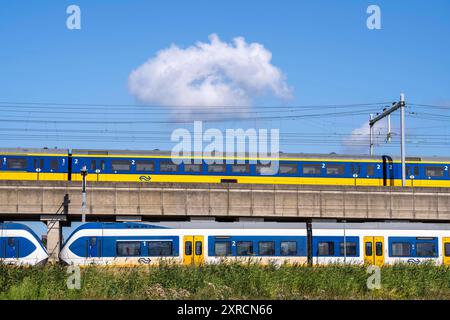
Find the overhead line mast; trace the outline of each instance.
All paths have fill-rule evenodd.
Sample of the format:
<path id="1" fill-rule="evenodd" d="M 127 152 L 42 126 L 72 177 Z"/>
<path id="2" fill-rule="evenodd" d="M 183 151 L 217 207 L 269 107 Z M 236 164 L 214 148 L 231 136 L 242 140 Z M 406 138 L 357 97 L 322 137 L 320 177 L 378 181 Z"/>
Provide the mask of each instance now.
<path id="1" fill-rule="evenodd" d="M 401 114 L 400 118 L 401 140 L 401 156 L 402 178 L 402 186 L 406 186 L 406 176 L 405 153 L 405 123 L 404 118 L 405 114 L 404 110 L 405 106 L 405 96 L 402 92 L 400 95 L 400 101 L 392 104 L 391 108 L 385 110 L 382 114 L 378 115 L 374 118 L 372 114 L 370 116 L 369 127 L 370 125 L 370 155 L 373 156 L 373 128 L 374 124 L 385 117 L 389 117 L 391 113 L 392 113 L 398 109 L 400 109 Z M 389 123 L 390 128 L 390 119 L 388 119 Z M 387 134 L 390 135 L 390 132 Z"/>

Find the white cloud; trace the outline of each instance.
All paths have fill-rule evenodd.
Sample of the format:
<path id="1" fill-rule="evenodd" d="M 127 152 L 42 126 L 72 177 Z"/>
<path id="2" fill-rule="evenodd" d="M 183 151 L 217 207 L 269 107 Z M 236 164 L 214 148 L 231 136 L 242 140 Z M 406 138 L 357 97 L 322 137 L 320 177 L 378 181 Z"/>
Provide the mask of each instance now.
<path id="1" fill-rule="evenodd" d="M 135 98 L 144 103 L 168 106 L 182 106 L 186 109 L 191 106 L 195 107 L 214 106 L 250 106 L 255 97 L 269 95 L 282 99 L 290 99 L 292 90 L 287 85 L 284 75 L 280 69 L 271 64 L 272 53 L 258 43 L 247 43 L 243 37 L 234 38 L 233 43 L 227 43 L 220 40 L 217 35 L 211 34 L 209 43 L 198 42 L 194 45 L 184 49 L 174 45 L 160 51 L 146 62 L 130 73 L 128 84 L 130 92 Z"/>
<path id="2" fill-rule="evenodd" d="M 362 153 L 367 154 L 369 153 L 370 135 L 370 130 L 369 121 L 366 121 L 362 126 L 353 130 L 350 135 L 343 140 L 343 145 L 345 152 L 352 153 Z M 388 131 L 387 125 L 385 120 L 382 120 L 374 124 L 373 131 L 373 140 L 374 146 L 378 146 L 386 142 L 387 135 Z M 393 135 L 393 127 L 391 127 L 391 135 Z"/>

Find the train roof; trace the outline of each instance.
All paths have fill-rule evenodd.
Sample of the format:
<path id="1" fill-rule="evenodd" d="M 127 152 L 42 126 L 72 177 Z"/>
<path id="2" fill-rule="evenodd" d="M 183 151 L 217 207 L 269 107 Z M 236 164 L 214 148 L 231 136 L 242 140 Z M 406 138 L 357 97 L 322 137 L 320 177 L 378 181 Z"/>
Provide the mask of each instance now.
<path id="1" fill-rule="evenodd" d="M 138 222 L 140 223 L 132 222 L 98 222 L 86 223 L 78 227 L 75 231 L 86 229 L 100 229 L 98 228 L 107 229 L 215 229 L 219 228 L 232 229 L 270 229 L 274 228 L 293 229 L 305 229 L 306 227 L 305 223 L 279 222 L 227 222 L 205 221 L 192 221 L 194 222 L 186 221 L 167 221 L 165 222 Z"/>
<path id="2" fill-rule="evenodd" d="M 0 154 L 16 154 L 20 155 L 25 154 L 23 155 L 43 154 L 53 154 L 64 155 L 68 155 L 69 150 L 68 149 L 48 148 L 0 148 Z"/>
<path id="3" fill-rule="evenodd" d="M 343 229 L 345 228 L 350 230 L 355 229 L 360 229 L 367 230 L 365 229 L 382 230 L 450 230 L 450 224 L 446 223 L 432 223 L 410 222 L 359 222 L 361 223 L 349 222 L 345 223 L 339 222 L 340 223 L 332 222 L 313 222 L 312 225 L 313 230 L 316 229 Z"/>
<path id="4" fill-rule="evenodd" d="M 379 160 L 386 157 L 395 161 L 402 160 L 396 156 L 392 157 L 387 155 L 376 155 L 372 156 L 368 155 L 359 155 L 341 154 L 331 153 L 327 154 L 309 153 L 286 153 L 280 152 L 279 158 L 281 159 L 285 158 L 294 159 L 324 159 L 322 158 L 341 160 Z M 130 156 L 134 155 L 139 156 L 171 156 L 171 151 L 165 151 L 156 149 L 154 150 L 119 150 L 97 149 L 73 149 L 71 154 L 82 155 L 115 156 L 125 155 L 123 156 Z M 436 161 L 446 162 L 450 162 L 450 157 L 428 157 L 408 156 L 405 161 L 429 161 L 438 162 Z M 193 151 L 190 155 L 194 155 Z"/>
<path id="5" fill-rule="evenodd" d="M 147 156 L 166 157 L 171 156 L 171 152 L 157 149 L 151 150 L 131 150 L 109 149 L 72 149 L 72 150 L 61 148 L 0 148 L 0 154 L 34 155 L 43 154 L 68 155 L 70 151 L 75 155 L 118 156 L 139 156 L 143 157 Z M 327 154 L 309 153 L 286 153 L 280 152 L 279 159 L 325 159 L 348 160 L 363 160 L 378 161 L 384 157 L 385 157 L 394 161 L 400 161 L 400 157 L 385 155 L 376 155 L 372 156 L 366 155 L 356 155 L 331 153 Z M 427 157 L 413 156 L 407 156 L 405 161 L 424 162 L 450 162 L 450 157 L 426 156 Z"/>

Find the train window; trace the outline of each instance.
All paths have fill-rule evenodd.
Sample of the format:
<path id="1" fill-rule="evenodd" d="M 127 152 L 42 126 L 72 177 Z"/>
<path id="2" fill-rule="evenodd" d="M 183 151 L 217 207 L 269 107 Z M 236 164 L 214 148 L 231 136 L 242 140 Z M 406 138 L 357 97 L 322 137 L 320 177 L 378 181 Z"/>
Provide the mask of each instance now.
<path id="1" fill-rule="evenodd" d="M 417 166 L 407 166 L 406 169 L 406 176 L 408 177 L 412 175 L 416 176 L 415 177 L 419 176 L 419 167 Z"/>
<path id="2" fill-rule="evenodd" d="M 186 241 L 185 244 L 185 255 L 192 255 L 192 242 L 190 241 Z"/>
<path id="3" fill-rule="evenodd" d="M 202 165 L 200 164 L 185 164 L 184 167 L 184 171 L 187 172 L 202 172 Z"/>
<path id="4" fill-rule="evenodd" d="M 365 245 L 365 255 L 368 256 L 372 256 L 372 242 L 366 242 Z"/>
<path id="5" fill-rule="evenodd" d="M 374 176 L 374 174 L 375 166 L 372 164 L 367 164 L 366 167 L 366 174 L 369 176 Z"/>
<path id="6" fill-rule="evenodd" d="M 112 163 L 112 170 L 115 171 L 130 171 L 130 161 L 128 160 L 113 160 Z"/>
<path id="7" fill-rule="evenodd" d="M 272 166 L 270 162 L 269 164 L 256 164 L 255 169 L 257 174 L 272 175 L 276 174 L 278 169 L 280 169 L 276 166 Z M 295 171 L 294 174 L 297 170 L 295 167 Z M 263 171 L 265 172 L 262 172 Z"/>
<path id="8" fill-rule="evenodd" d="M 105 169 L 105 161 L 103 160 L 101 160 L 100 165 L 102 171 L 106 170 Z"/>
<path id="9" fill-rule="evenodd" d="M 357 255 L 356 248 L 356 242 L 346 242 L 345 245 L 346 250 L 344 255 L 344 242 L 340 242 L 340 255 L 342 256 L 346 255 L 347 256 L 355 256 Z"/>
<path id="10" fill-rule="evenodd" d="M 303 164 L 302 166 L 302 170 L 303 174 L 317 175 L 321 173 L 321 169 L 322 165 L 320 164 Z"/>
<path id="11" fill-rule="evenodd" d="M 15 245 L 15 238 L 13 237 L 8 237 L 8 246 L 10 247 L 14 247 Z"/>
<path id="12" fill-rule="evenodd" d="M 209 164 L 208 167 L 208 172 L 215 173 L 222 173 L 226 172 L 226 165 L 224 164 Z"/>
<path id="13" fill-rule="evenodd" d="M 350 174 L 358 174 L 358 175 L 360 174 L 360 170 L 361 166 L 358 164 L 351 164 L 350 167 Z"/>
<path id="14" fill-rule="evenodd" d="M 200 241 L 196 241 L 195 244 L 195 255 L 202 255 L 202 242 Z"/>
<path id="15" fill-rule="evenodd" d="M 172 256 L 172 241 L 152 241 L 148 242 L 148 252 L 149 256 Z"/>
<path id="16" fill-rule="evenodd" d="M 44 167 L 44 159 L 33 159 L 33 165 L 34 169 L 43 169 Z"/>
<path id="17" fill-rule="evenodd" d="M 90 163 L 90 170 L 94 172 L 97 168 L 96 161 L 97 160 L 91 160 Z"/>
<path id="18" fill-rule="evenodd" d="M 250 173 L 250 165 L 248 164 L 235 164 L 237 165 L 232 165 L 231 168 L 233 173 Z"/>
<path id="19" fill-rule="evenodd" d="M 137 160 L 136 163 L 136 171 L 154 171 L 155 167 L 154 161 L 144 160 Z"/>
<path id="20" fill-rule="evenodd" d="M 90 237 L 90 245 L 91 247 L 95 246 L 97 242 L 97 238 L 95 237 Z"/>
<path id="21" fill-rule="evenodd" d="M 376 248 L 375 249 L 376 256 L 382 256 L 383 254 L 383 246 L 382 242 L 376 242 L 375 245 Z"/>
<path id="22" fill-rule="evenodd" d="M 251 241 L 241 241 L 237 242 L 237 254 L 238 256 L 242 256 L 253 255 L 253 242 Z"/>
<path id="23" fill-rule="evenodd" d="M 431 167 L 427 167 L 425 168 L 426 174 L 426 176 L 433 177 L 440 177 L 444 176 L 444 168 L 439 166 L 435 166 Z"/>
<path id="24" fill-rule="evenodd" d="M 319 242 L 318 245 L 318 256 L 330 256 L 334 255 L 334 243 L 332 242 Z"/>
<path id="25" fill-rule="evenodd" d="M 298 171 L 297 164 L 280 164 L 279 169 L 279 173 L 282 174 L 297 174 Z"/>
<path id="26" fill-rule="evenodd" d="M 327 175 L 341 175 L 345 174 L 345 165 L 341 164 L 330 164 L 326 166 L 326 171 Z"/>
<path id="27" fill-rule="evenodd" d="M 229 241 L 219 241 L 215 242 L 215 255 L 218 256 L 227 256 L 231 255 L 231 242 Z"/>
<path id="28" fill-rule="evenodd" d="M 445 243 L 444 251 L 444 255 L 447 257 L 449 257 L 450 255 L 450 243 L 445 242 L 447 243 Z"/>
<path id="29" fill-rule="evenodd" d="M 282 241 L 280 245 L 280 251 L 282 256 L 293 256 L 297 255 L 297 242 L 293 241 Z"/>
<path id="30" fill-rule="evenodd" d="M 27 160 L 24 158 L 8 158 L 7 161 L 7 168 L 10 169 L 26 169 L 27 164 Z"/>
<path id="31" fill-rule="evenodd" d="M 178 165 L 173 163 L 172 161 L 161 161 L 160 164 L 160 171 L 163 172 L 174 172 L 178 171 Z"/>
<path id="32" fill-rule="evenodd" d="M 51 159 L 50 164 L 50 169 L 53 170 L 57 170 L 58 168 L 58 160 L 56 159 Z"/>
<path id="33" fill-rule="evenodd" d="M 397 257 L 404 257 L 411 256 L 411 243 L 405 242 L 398 242 L 396 243 L 392 243 L 392 248 L 391 246 L 392 252 L 392 256 Z"/>
<path id="34" fill-rule="evenodd" d="M 137 241 L 119 241 L 121 242 L 117 242 L 116 247 L 117 256 L 121 257 L 134 256 L 140 256 L 141 254 L 141 243 Z"/>
<path id="35" fill-rule="evenodd" d="M 431 242 L 417 242 L 416 247 L 416 256 L 421 257 L 433 257 L 437 256 L 436 247 L 435 243 Z"/>
<path id="36" fill-rule="evenodd" d="M 258 243 L 259 247 L 259 255 L 274 255 L 275 253 L 275 243 L 272 241 L 262 241 Z"/>

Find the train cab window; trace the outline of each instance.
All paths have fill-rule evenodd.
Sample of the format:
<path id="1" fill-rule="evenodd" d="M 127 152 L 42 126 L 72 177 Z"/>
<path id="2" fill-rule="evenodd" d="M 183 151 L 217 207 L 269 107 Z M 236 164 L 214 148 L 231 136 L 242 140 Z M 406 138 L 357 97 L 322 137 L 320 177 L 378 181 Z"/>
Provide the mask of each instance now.
<path id="1" fill-rule="evenodd" d="M 253 242 L 251 241 L 238 241 L 237 244 L 237 255 L 240 256 L 244 256 L 253 255 Z"/>
<path id="2" fill-rule="evenodd" d="M 426 176 L 431 177 L 443 177 L 444 175 L 444 168 L 440 166 L 435 166 L 431 167 L 425 167 Z"/>
<path id="3" fill-rule="evenodd" d="M 406 166 L 406 176 L 409 177 L 412 175 L 416 177 L 419 176 L 419 167 L 417 166 Z"/>
<path id="4" fill-rule="evenodd" d="M 450 257 L 450 243 L 446 242 L 444 248 L 444 254 L 446 257 Z"/>
<path id="5" fill-rule="evenodd" d="M 213 173 L 225 173 L 226 171 L 226 165 L 224 164 L 209 164 L 208 167 L 208 172 Z"/>
<path id="6" fill-rule="evenodd" d="M 178 165 L 174 163 L 171 161 L 161 161 L 160 164 L 160 171 L 163 172 L 177 172 L 178 170 Z"/>
<path id="7" fill-rule="evenodd" d="M 327 175 L 341 175 L 345 174 L 345 165 L 341 164 L 328 164 L 326 167 L 326 171 Z"/>
<path id="8" fill-rule="evenodd" d="M 185 255 L 192 255 L 192 242 L 190 241 L 186 241 L 185 244 Z"/>
<path id="9" fill-rule="evenodd" d="M 202 255 L 202 242 L 200 241 L 196 241 L 195 244 L 195 255 Z"/>
<path id="10" fill-rule="evenodd" d="M 280 252 L 282 256 L 293 256 L 297 255 L 297 242 L 293 241 L 281 241 L 280 246 Z"/>
<path id="11" fill-rule="evenodd" d="M 279 167 L 279 173 L 282 174 L 297 174 L 298 171 L 297 164 L 280 164 Z"/>
<path id="12" fill-rule="evenodd" d="M 50 164 L 50 169 L 53 170 L 58 170 L 58 160 L 56 159 L 51 159 Z"/>
<path id="13" fill-rule="evenodd" d="M 154 161 L 146 160 L 137 160 L 136 163 L 136 171 L 154 171 L 155 167 Z"/>
<path id="14" fill-rule="evenodd" d="M 112 166 L 112 170 L 115 171 L 130 171 L 130 167 L 131 163 L 129 160 L 114 160 L 111 162 Z"/>
<path id="15" fill-rule="evenodd" d="M 357 255 L 356 248 L 356 242 L 346 242 L 345 245 L 345 253 L 344 250 L 344 242 L 340 242 L 340 255 L 343 256 L 355 256 Z"/>
<path id="16" fill-rule="evenodd" d="M 141 243 L 137 241 L 119 241 L 121 242 L 117 242 L 116 247 L 117 256 L 121 257 L 136 256 L 140 256 L 141 254 Z"/>
<path id="17" fill-rule="evenodd" d="M 231 168 L 233 173 L 250 173 L 250 165 L 248 164 L 234 164 L 236 165 L 232 165 Z"/>
<path id="18" fill-rule="evenodd" d="M 321 169 L 322 165 L 320 164 L 303 164 L 302 166 L 302 170 L 303 174 L 314 175 L 318 175 L 321 173 Z"/>
<path id="19" fill-rule="evenodd" d="M 187 172 L 194 172 L 198 173 L 202 172 L 202 164 L 185 164 L 184 167 L 184 171 Z"/>
<path id="20" fill-rule="evenodd" d="M 264 255 L 266 256 L 271 255 L 275 255 L 275 243 L 272 241 L 262 241 L 258 243 L 259 249 L 259 255 Z"/>
<path id="21" fill-rule="evenodd" d="M 44 159 L 33 159 L 33 165 L 34 169 L 44 169 Z"/>
<path id="22" fill-rule="evenodd" d="M 319 242 L 318 245 L 318 256 L 330 256 L 334 255 L 334 243 L 332 242 Z"/>
<path id="23" fill-rule="evenodd" d="M 15 238 L 13 237 L 9 237 L 7 238 L 8 246 L 11 247 L 15 247 Z"/>
<path id="24" fill-rule="evenodd" d="M 434 242 L 417 242 L 416 245 L 416 256 L 419 257 L 433 257 L 437 256 L 436 247 L 436 246 Z"/>
<path id="25" fill-rule="evenodd" d="M 411 256 L 411 243 L 407 242 L 398 242 L 396 243 L 392 243 L 392 248 L 391 246 L 392 252 L 392 256 L 397 257 L 406 257 Z"/>
<path id="26" fill-rule="evenodd" d="M 366 167 L 366 175 L 369 176 L 374 176 L 375 172 L 375 165 L 371 164 L 367 164 Z"/>
<path id="27" fill-rule="evenodd" d="M 151 241 L 147 243 L 148 247 L 148 255 L 151 256 L 172 256 L 172 241 Z"/>
<path id="28" fill-rule="evenodd" d="M 368 256 L 372 256 L 372 242 L 366 242 L 365 245 L 365 255 Z"/>
<path id="29" fill-rule="evenodd" d="M 350 167 L 350 174 L 352 175 L 356 174 L 359 175 L 361 170 L 361 166 L 358 164 L 351 164 Z"/>
<path id="30" fill-rule="evenodd" d="M 376 242 L 375 245 L 375 252 L 376 256 L 382 256 L 383 254 L 383 246 L 382 242 Z"/>
<path id="31" fill-rule="evenodd" d="M 215 255 L 218 256 L 227 256 L 231 255 L 231 242 L 229 241 L 216 241 L 214 245 Z"/>

